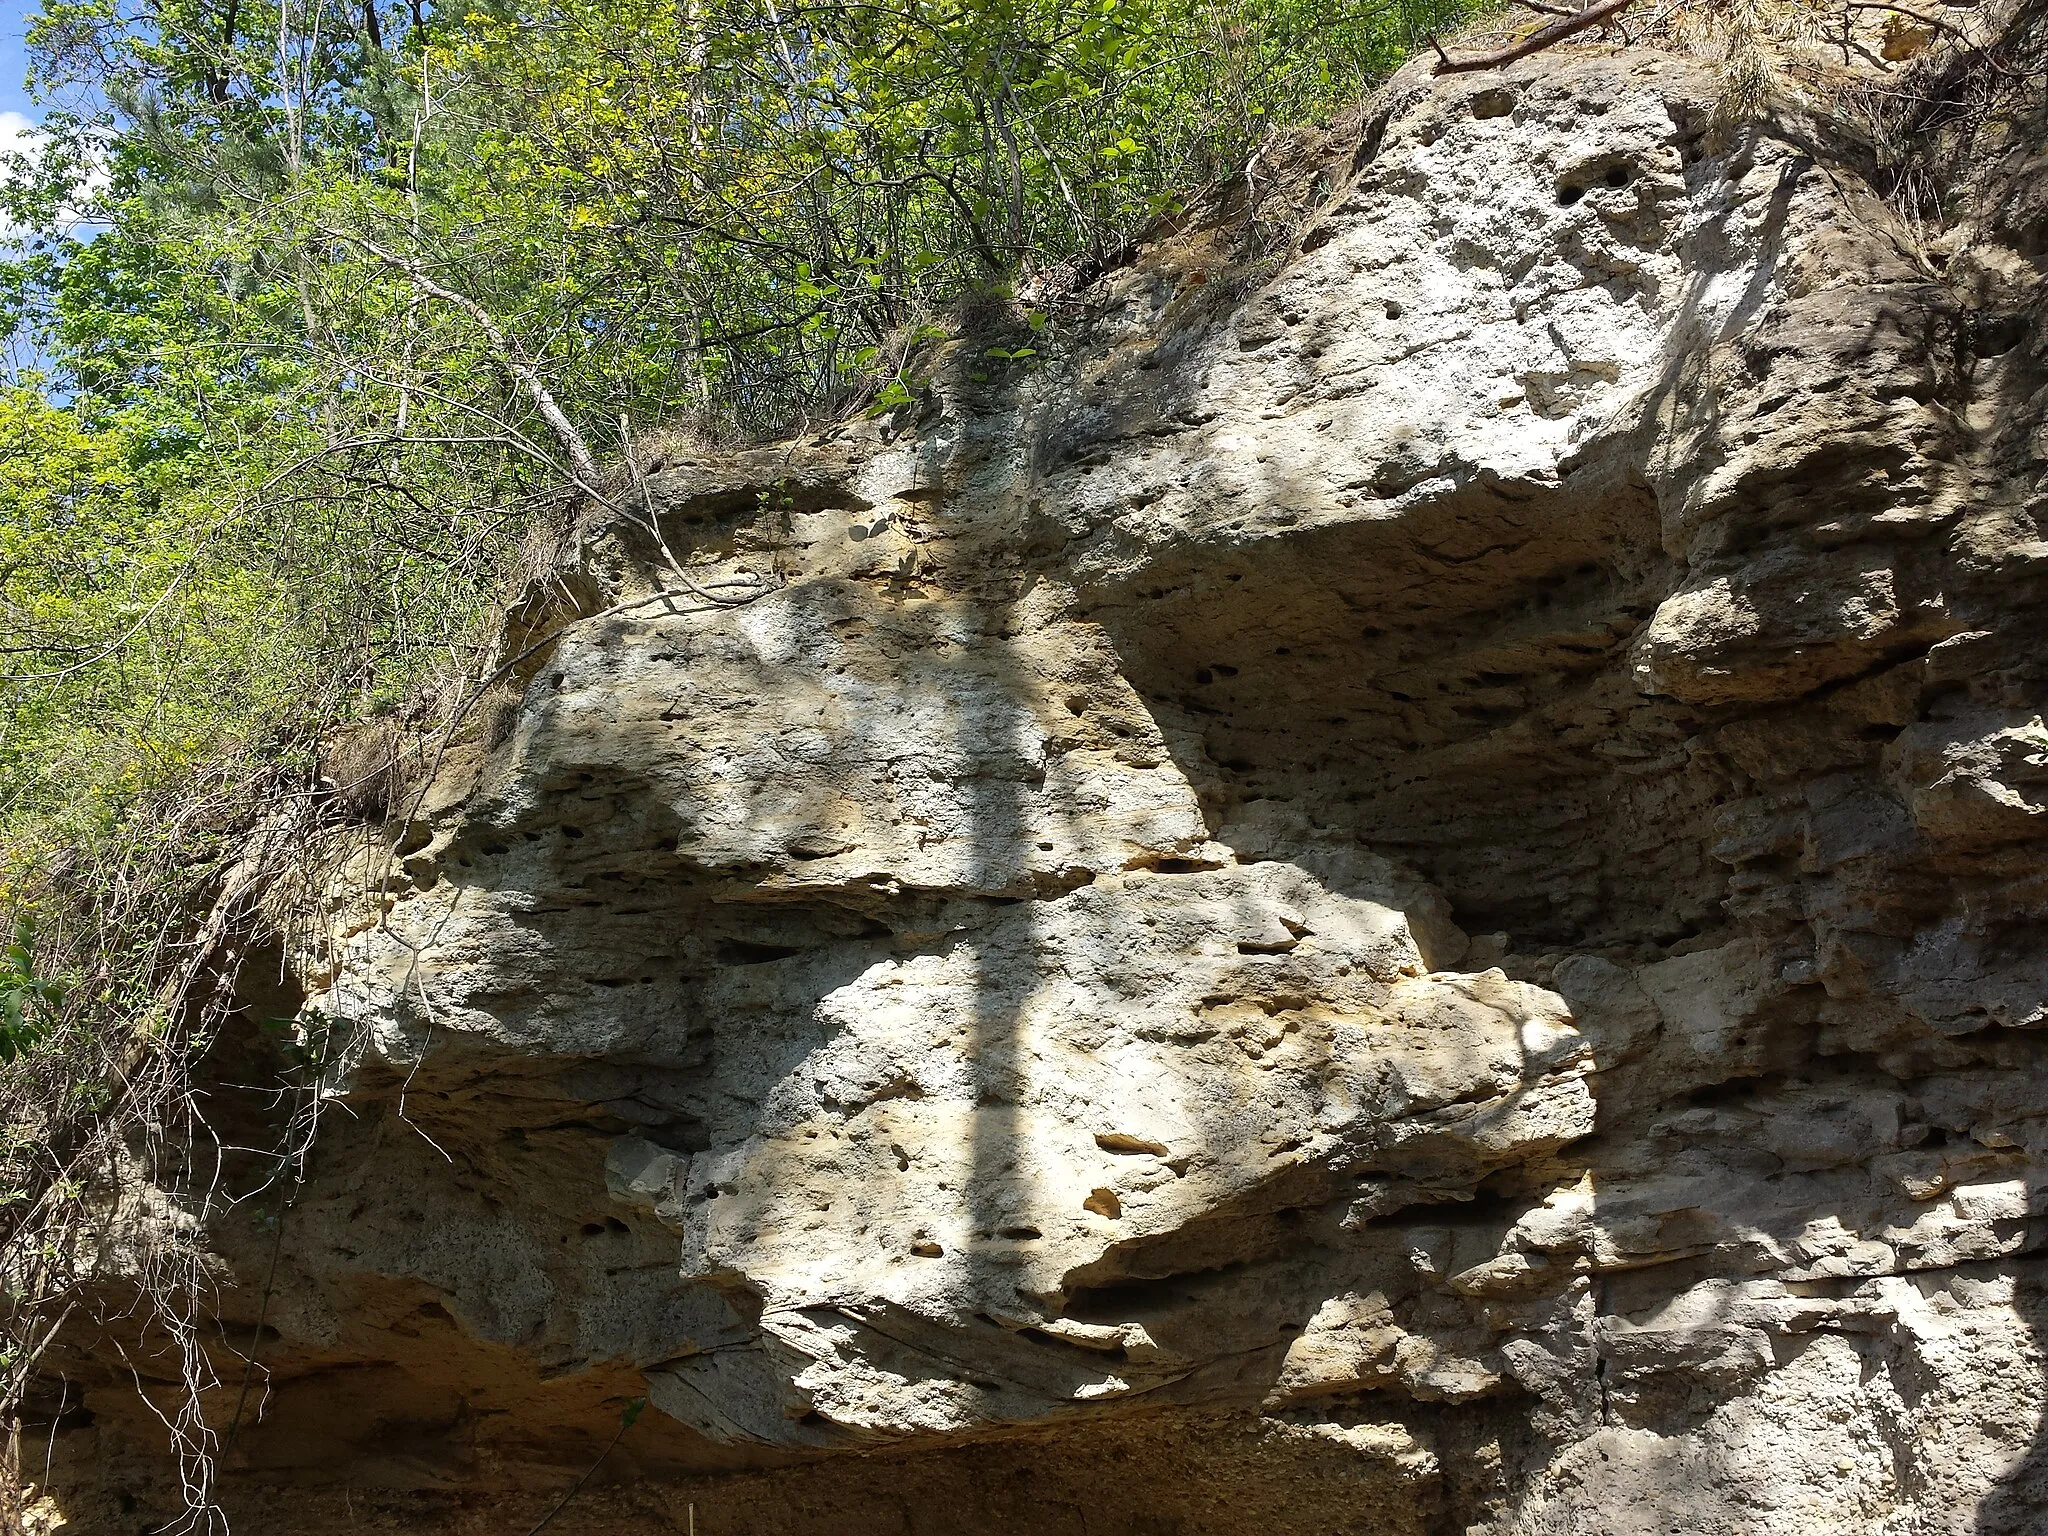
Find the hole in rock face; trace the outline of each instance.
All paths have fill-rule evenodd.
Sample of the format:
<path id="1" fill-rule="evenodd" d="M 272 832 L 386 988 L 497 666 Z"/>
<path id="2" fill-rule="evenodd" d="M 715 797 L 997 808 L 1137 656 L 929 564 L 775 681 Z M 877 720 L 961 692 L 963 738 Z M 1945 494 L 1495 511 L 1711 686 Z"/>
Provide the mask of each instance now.
<path id="1" fill-rule="evenodd" d="M 1139 1280 L 1071 1288 L 1064 1311 L 1066 1316 L 1082 1322 L 1122 1321 L 1169 1308 L 1184 1298 L 1184 1288 L 1177 1276 L 1158 1280 Z"/>
<path id="2" fill-rule="evenodd" d="M 1570 183 L 1560 187 L 1557 194 L 1557 200 L 1561 205 L 1568 206 L 1575 204 L 1585 196 L 1585 188 Z"/>
<path id="3" fill-rule="evenodd" d="M 742 966 L 768 963 L 792 957 L 804 953 L 801 947 L 747 941 L 738 939 L 728 939 L 717 945 L 716 957 L 719 963 L 731 966 Z"/>
<path id="4" fill-rule="evenodd" d="M 1478 91 L 1471 99 L 1471 109 L 1473 117 L 1480 120 L 1496 119 L 1510 115 L 1515 107 L 1515 97 L 1512 91 L 1501 86 Z"/>
<path id="5" fill-rule="evenodd" d="M 2024 340 L 2026 333 L 2025 317 L 2018 315 L 1982 316 L 1974 318 L 1970 329 L 1971 351 L 1977 358 L 1989 358 L 2004 355 Z"/>
<path id="6" fill-rule="evenodd" d="M 1764 1084 L 1764 1079 L 1757 1077 L 1737 1077 L 1695 1089 L 1686 1095 L 1686 1102 L 1694 1107 L 1710 1108 L 1722 1105 L 1741 1104 L 1751 1100 Z"/>
<path id="7" fill-rule="evenodd" d="M 1680 704 L 1640 694 L 1626 656 L 1633 636 L 1675 584 L 1649 492 L 1603 476 L 1595 488 L 1451 489 L 1396 518 L 1314 526 L 1232 546 L 1230 583 L 1200 546 L 1169 547 L 1131 582 L 1170 595 L 1152 603 L 1112 594 L 1096 609 L 1218 836 L 1244 859 L 1299 859 L 1344 843 L 1415 869 L 1448 897 L 1454 921 L 1469 934 L 1507 933 L 1512 954 L 1616 944 L 1662 949 L 1671 936 L 1708 934 L 1720 923 L 1727 868 L 1708 854 L 1723 780 L 1698 747 L 1702 723 Z M 1232 656 L 1238 669 L 1228 688 L 1215 687 L 1218 654 Z M 1303 492 L 1277 484 L 1272 498 L 1287 504 Z"/>

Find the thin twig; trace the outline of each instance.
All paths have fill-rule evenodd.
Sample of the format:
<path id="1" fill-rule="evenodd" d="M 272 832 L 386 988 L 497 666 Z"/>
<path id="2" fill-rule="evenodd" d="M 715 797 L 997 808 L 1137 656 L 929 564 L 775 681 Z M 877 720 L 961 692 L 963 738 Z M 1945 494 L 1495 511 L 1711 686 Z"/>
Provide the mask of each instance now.
<path id="1" fill-rule="evenodd" d="M 255 1326 L 234 1410 L 223 1441 L 223 1454 L 233 1448 L 243 1416 L 261 1344 L 281 1258 L 286 1216 L 296 1195 L 296 1187 L 281 1203 L 277 1218 L 273 1244 Z"/>
<path id="2" fill-rule="evenodd" d="M 562 1497 L 528 1532 L 526 1536 L 534 1536 L 555 1519 L 595 1473 L 623 1437 L 637 1417 L 637 1409 L 629 1408 L 621 1417 L 620 1427 L 604 1450 Z"/>

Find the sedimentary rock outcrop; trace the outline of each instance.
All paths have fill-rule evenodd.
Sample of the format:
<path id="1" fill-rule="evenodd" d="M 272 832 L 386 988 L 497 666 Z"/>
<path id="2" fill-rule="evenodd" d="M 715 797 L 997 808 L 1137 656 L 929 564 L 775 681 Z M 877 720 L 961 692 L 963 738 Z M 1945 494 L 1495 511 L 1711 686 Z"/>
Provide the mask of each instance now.
<path id="1" fill-rule="evenodd" d="M 262 1401 L 230 1453 L 224 1496 L 250 1529 L 521 1530 L 611 1442 L 627 1398 L 651 1404 L 555 1528 L 746 1530 L 1156 1531 L 1969 1533 L 2044 1528 L 2041 1208 L 2048 1176 L 2048 728 L 2043 178 L 2024 144 L 1996 169 L 1980 216 L 1928 248 L 1812 124 L 1714 136 L 1709 72 L 1671 55 L 1594 49 L 1439 82 L 1404 74 L 1312 177 L 1288 248 L 1256 249 L 1259 222 L 1227 208 L 1059 301 L 1072 348 L 1034 371 L 959 346 L 923 397 L 889 417 L 765 451 L 684 456 L 583 514 L 507 641 L 517 699 L 338 864 L 330 937 L 286 954 L 287 989 L 339 1044 L 332 1105 L 282 1240 L 259 1218 L 218 1236 L 230 1338 L 264 1316 Z M 132 1458 L 70 1495 L 82 1530 L 115 1530 L 151 1425 L 111 1374 L 66 1454 Z"/>

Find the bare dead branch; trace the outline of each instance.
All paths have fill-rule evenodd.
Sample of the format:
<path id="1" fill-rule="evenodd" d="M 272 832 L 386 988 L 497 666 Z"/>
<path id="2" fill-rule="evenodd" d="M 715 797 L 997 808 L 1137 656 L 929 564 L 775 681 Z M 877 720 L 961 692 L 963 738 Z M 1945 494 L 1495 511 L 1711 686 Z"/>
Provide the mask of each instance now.
<path id="1" fill-rule="evenodd" d="M 465 295 L 448 288 L 428 277 L 418 264 L 385 249 L 361 235 L 323 226 L 322 234 L 360 248 L 381 263 L 404 275 L 418 292 L 463 311 L 483 333 L 499 365 L 525 393 L 558 440 L 574 479 L 586 490 L 601 497 L 602 476 L 584 438 L 556 400 L 538 372 L 482 305 Z"/>
<path id="2" fill-rule="evenodd" d="M 1944 32 L 1967 44 L 1971 41 L 1963 28 L 1942 18 L 1926 14 L 1886 0 L 1846 0 L 1845 11 L 1883 11 L 1899 15 L 1934 30 Z"/>
<path id="3" fill-rule="evenodd" d="M 1439 75 L 1501 67 L 1549 47 L 1581 31 L 1614 19 L 1634 4 L 1636 0 L 1598 0 L 1583 10 L 1567 15 L 1511 45 L 1482 54 L 1456 59 L 1441 54 L 1434 73 Z"/>

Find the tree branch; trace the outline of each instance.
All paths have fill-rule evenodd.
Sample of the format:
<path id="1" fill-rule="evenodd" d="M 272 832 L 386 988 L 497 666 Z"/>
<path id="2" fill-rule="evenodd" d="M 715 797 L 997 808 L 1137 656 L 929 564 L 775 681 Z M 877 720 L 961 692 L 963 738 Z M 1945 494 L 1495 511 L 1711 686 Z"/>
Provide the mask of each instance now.
<path id="1" fill-rule="evenodd" d="M 322 234 L 358 246 L 378 261 L 404 274 L 419 292 L 463 311 L 482 331 L 501 368 L 524 391 L 560 443 L 572 476 L 585 490 L 601 496 L 601 474 L 585 439 L 549 391 L 544 380 L 481 304 L 430 279 L 417 265 L 357 234 L 322 226 Z"/>
<path id="2" fill-rule="evenodd" d="M 1482 54 L 1461 58 L 1441 57 L 1433 72 L 1439 75 L 1501 67 L 1549 47 L 1579 32 L 1617 17 L 1636 0 L 1596 0 L 1583 10 L 1566 16 L 1537 30 L 1519 42 Z"/>
<path id="3" fill-rule="evenodd" d="M 1899 15 L 1932 29 L 1948 33 L 1966 44 L 1970 42 L 1968 35 L 1962 28 L 1942 18 L 1926 14 L 1886 0 L 1848 0 L 1844 9 L 1852 11 L 1878 10 Z"/>

